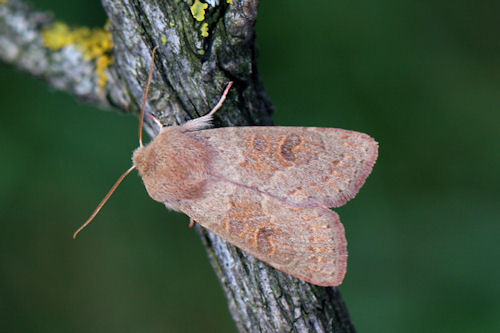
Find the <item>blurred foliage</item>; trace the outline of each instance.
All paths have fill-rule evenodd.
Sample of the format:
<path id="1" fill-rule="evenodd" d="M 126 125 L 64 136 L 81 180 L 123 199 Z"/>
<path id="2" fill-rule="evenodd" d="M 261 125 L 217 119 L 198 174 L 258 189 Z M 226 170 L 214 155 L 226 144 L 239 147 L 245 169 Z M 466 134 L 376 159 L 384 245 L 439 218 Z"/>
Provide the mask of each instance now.
<path id="1" fill-rule="evenodd" d="M 358 198 L 338 210 L 346 229 L 350 253 L 348 274 L 341 289 L 359 332 L 500 332 L 499 235 L 500 99 L 498 1 L 318 1 L 293 1 L 261 1 L 258 24 L 259 64 L 265 85 L 276 108 L 275 123 L 282 125 L 337 127 L 367 132 L 380 142 L 380 159 Z M 0 332 L 234 332 L 225 299 L 195 232 L 187 228 L 188 217 L 168 211 L 148 197 L 137 175 L 128 178 L 92 225 L 74 242 L 70 235 L 85 220 L 116 178 L 130 165 L 130 154 L 137 144 L 137 119 L 114 112 L 105 112 L 83 104 L 10 67 L 0 63 L 1 118 L 0 211 Z M 36 0 L 36 7 L 53 11 L 58 19 L 77 25 L 103 26 L 106 17 L 98 1 L 59 2 Z"/>

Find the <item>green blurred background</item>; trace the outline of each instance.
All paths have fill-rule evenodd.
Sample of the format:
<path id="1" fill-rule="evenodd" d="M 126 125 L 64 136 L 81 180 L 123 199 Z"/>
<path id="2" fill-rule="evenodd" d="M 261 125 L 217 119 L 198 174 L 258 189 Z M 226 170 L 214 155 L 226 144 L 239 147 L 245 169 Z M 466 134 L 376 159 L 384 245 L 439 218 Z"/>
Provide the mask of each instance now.
<path id="1" fill-rule="evenodd" d="M 500 207 L 500 144 L 499 1 L 261 1 L 258 24 L 259 64 L 265 86 L 276 108 L 275 121 L 281 125 L 338 127 L 366 132 L 380 141 L 380 157 L 371 176 L 356 199 L 338 210 L 346 229 L 350 253 L 348 275 L 340 288 L 359 332 L 500 332 Z M 130 155 L 137 143 L 137 118 L 87 106 L 2 63 L 0 67 L 1 114 L 0 136 L 2 159 L 0 168 L 0 332 L 235 332 L 223 295 L 196 233 L 187 228 L 188 217 L 170 212 L 147 196 L 138 176 L 131 176 L 119 189 L 92 226 L 75 242 L 71 237 L 122 171 L 130 165 Z M 36 7 L 53 11 L 58 18 L 77 25 L 103 26 L 106 17 L 98 1 L 55 2 L 36 0 Z"/>

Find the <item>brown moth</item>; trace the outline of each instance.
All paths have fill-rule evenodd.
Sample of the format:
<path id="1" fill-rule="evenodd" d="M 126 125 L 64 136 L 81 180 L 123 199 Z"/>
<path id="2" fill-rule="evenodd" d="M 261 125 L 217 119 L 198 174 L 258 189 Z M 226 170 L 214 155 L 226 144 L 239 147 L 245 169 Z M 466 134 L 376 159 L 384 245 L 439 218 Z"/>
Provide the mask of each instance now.
<path id="1" fill-rule="evenodd" d="M 232 82 L 227 87 L 219 102 L 210 113 L 179 126 L 162 127 L 160 133 L 146 147 L 142 143 L 142 128 L 145 105 L 153 67 L 153 60 L 144 97 L 139 133 L 140 145 L 133 153 L 133 165 L 117 182 L 86 223 L 76 232 L 74 236 L 92 220 L 119 184 L 133 169 L 137 169 L 151 198 L 165 204 L 167 208 L 184 213 L 201 225 L 234 245 L 276 268 L 295 277 L 320 286 L 337 286 L 342 282 L 346 271 L 347 253 L 344 229 L 337 214 L 328 207 L 340 207 L 356 195 L 370 173 L 378 155 L 378 143 L 366 134 L 341 129 L 308 127 L 238 127 L 207 129 L 214 113 L 222 106 Z"/>

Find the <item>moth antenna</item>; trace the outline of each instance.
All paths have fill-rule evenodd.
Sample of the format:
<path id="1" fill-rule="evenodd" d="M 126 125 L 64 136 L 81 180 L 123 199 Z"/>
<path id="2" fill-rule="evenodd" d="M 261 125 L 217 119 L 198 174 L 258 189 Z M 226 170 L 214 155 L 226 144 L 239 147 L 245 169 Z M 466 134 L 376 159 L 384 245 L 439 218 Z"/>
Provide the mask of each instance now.
<path id="1" fill-rule="evenodd" d="M 145 109 L 147 98 L 149 91 L 150 85 L 152 80 L 154 65 L 155 53 L 159 46 L 155 46 L 152 51 L 152 55 L 149 73 L 147 82 L 144 94 L 141 110 L 141 112 L 139 124 L 139 146 L 143 148 L 143 128 Z"/>
<path id="2" fill-rule="evenodd" d="M 189 121 L 184 124 L 183 128 L 189 131 L 194 131 L 202 129 L 208 127 L 210 127 L 212 119 L 214 113 L 220 109 L 224 102 L 230 89 L 233 85 L 233 81 L 229 81 L 223 93 L 218 102 L 212 110 L 207 114 L 203 116 Z"/>
<path id="3" fill-rule="evenodd" d="M 87 221 L 73 234 L 73 239 L 75 239 L 78 234 L 96 217 L 99 212 L 109 199 L 116 189 L 128 174 L 136 168 L 135 165 L 134 165 L 125 172 L 119 178 L 108 192 L 104 198 L 99 204 Z"/>

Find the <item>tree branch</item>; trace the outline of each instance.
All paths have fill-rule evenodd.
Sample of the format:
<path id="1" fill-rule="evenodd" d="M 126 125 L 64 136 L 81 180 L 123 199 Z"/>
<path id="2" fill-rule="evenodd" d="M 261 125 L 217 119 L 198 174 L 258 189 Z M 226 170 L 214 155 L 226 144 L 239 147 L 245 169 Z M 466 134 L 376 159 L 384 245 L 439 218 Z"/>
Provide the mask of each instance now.
<path id="1" fill-rule="evenodd" d="M 0 58 L 86 101 L 105 107 L 113 107 L 124 111 L 138 113 L 145 86 L 152 47 L 159 46 L 147 110 L 166 125 L 181 123 L 206 113 L 217 101 L 222 90 L 229 80 L 235 81 L 235 85 L 221 111 L 216 114 L 216 125 L 225 126 L 250 125 L 271 125 L 272 106 L 264 91 L 256 66 L 255 26 L 258 0 L 235 0 L 232 6 L 221 0 L 219 5 L 208 8 L 203 23 L 193 19 L 188 1 L 167 1 L 157 2 L 134 0 L 103 0 L 103 5 L 110 19 L 110 30 L 113 37 L 115 62 L 107 68 L 107 83 L 103 88 L 97 84 L 96 62 L 85 58 L 81 50 L 70 45 L 55 51 L 44 47 L 42 31 L 53 24 L 52 15 L 35 11 L 19 0 L 9 0 L 8 5 L 0 5 Z M 210 232 L 197 226 L 213 266 L 226 294 L 232 316 L 241 332 L 267 331 L 274 332 L 296 331 L 301 332 L 355 332 L 347 310 L 337 288 L 325 288 L 312 285 L 282 273 L 234 247 Z M 208 23 L 209 37 L 201 36 L 201 27 Z M 149 123 L 150 133 L 156 127 Z"/>
<path id="2" fill-rule="evenodd" d="M 114 107 L 125 111 L 130 102 L 126 87 L 120 79 L 116 71 L 116 66 L 112 66 L 107 70 L 108 83 L 104 88 L 97 85 L 98 80 L 95 61 L 85 59 L 83 52 L 73 45 L 55 51 L 45 47 L 43 42 L 42 31 L 53 24 L 53 16 L 49 13 L 36 11 L 24 2 L 17 0 L 8 0 L 7 4 L 0 4 L 0 59 L 47 81 L 56 88 L 66 91 L 84 101 L 106 108 Z"/>

